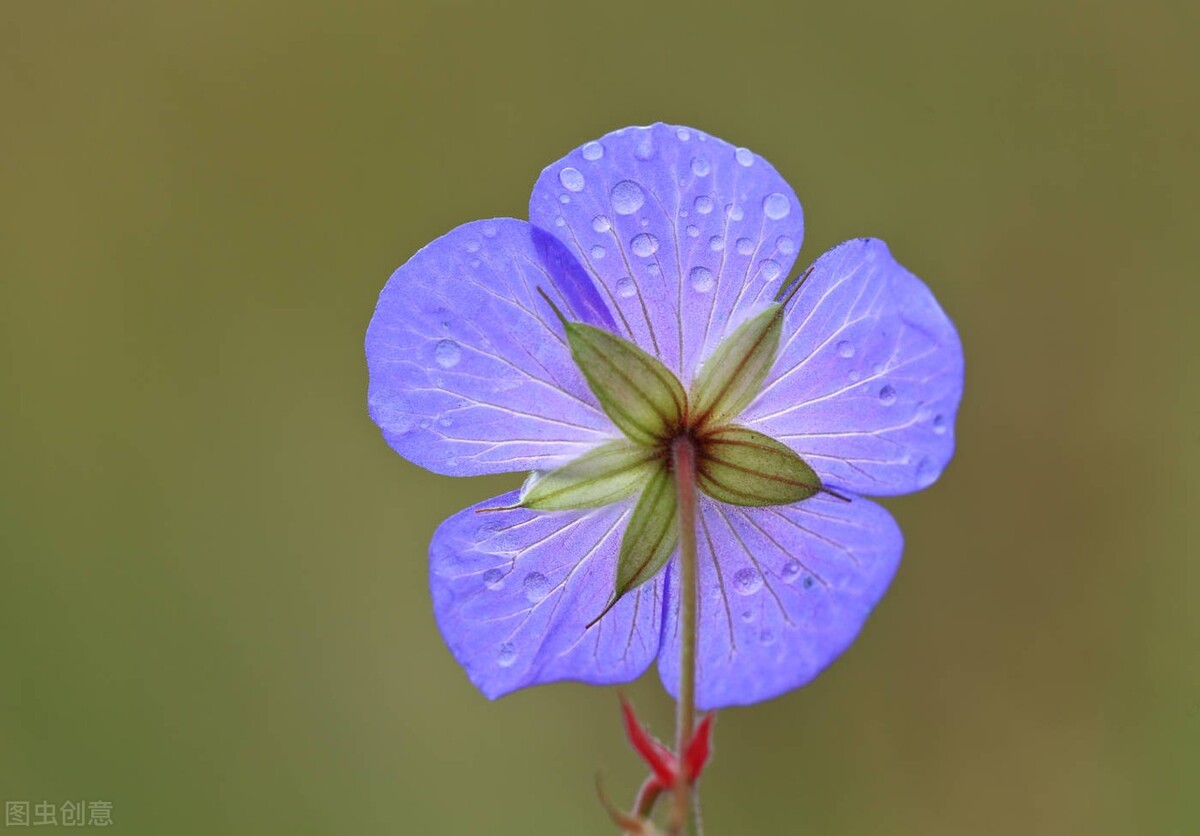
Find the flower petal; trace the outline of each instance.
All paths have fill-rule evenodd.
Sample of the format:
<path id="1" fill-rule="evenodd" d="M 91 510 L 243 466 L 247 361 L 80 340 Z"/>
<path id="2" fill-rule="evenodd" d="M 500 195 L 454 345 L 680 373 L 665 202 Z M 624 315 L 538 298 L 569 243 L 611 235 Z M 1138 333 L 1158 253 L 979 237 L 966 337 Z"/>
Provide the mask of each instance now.
<path id="1" fill-rule="evenodd" d="M 464 510 L 445 521 L 435 533 L 430 548 L 431 588 L 437 622 L 456 660 L 464 666 L 471 681 L 490 699 L 528 685 L 571 679 L 599 685 L 633 680 L 645 670 L 658 652 L 662 613 L 662 576 L 630 593 L 589 630 L 585 626 L 603 610 L 612 592 L 621 540 L 633 505 L 633 499 L 597 509 L 556 512 L 534 511 L 518 508 L 481 514 L 478 509 L 513 505 L 519 497 L 515 491 Z"/>
<path id="2" fill-rule="evenodd" d="M 766 161 L 752 153 L 692 129 L 658 124 L 644 128 L 625 128 L 588 143 L 545 169 L 535 185 L 530 204 L 530 222 L 557 236 L 595 277 L 621 333 L 661 359 L 688 387 L 698 360 L 708 354 L 722 337 L 774 295 L 792 265 L 803 236 L 802 209 L 792 189 Z"/>
<path id="3" fill-rule="evenodd" d="M 774 697 L 808 683 L 851 644 L 898 568 L 902 547 L 901 531 L 885 509 L 859 497 L 849 502 L 820 495 L 790 506 L 738 508 L 701 497 L 698 519 L 699 597 L 697 671 L 697 705 L 701 710 L 748 704 Z M 669 608 L 658 670 L 665 686 L 674 696 L 678 689 L 678 576 L 673 566 L 668 589 Z"/>
<path id="4" fill-rule="evenodd" d="M 895 261 L 883 241 L 856 238 L 829 251 L 814 264 L 812 273 L 787 310 L 778 357 L 761 393 L 740 418 L 741 423 L 786 443 L 812 465 L 825 484 L 871 495 L 896 495 L 928 487 L 939 475 L 953 454 L 955 416 L 963 388 L 963 356 L 958 334 L 931 292 L 919 279 Z"/>
<path id="5" fill-rule="evenodd" d="M 589 278 L 556 240 L 522 221 L 500 219 L 468 223 L 435 240 L 395 271 L 382 292 L 366 336 L 370 413 L 393 449 L 418 465 L 447 475 L 470 475 L 556 467 L 618 434 L 599 407 L 571 357 L 560 323 L 537 291 L 538 286 L 576 317 L 603 327 L 611 321 Z"/>

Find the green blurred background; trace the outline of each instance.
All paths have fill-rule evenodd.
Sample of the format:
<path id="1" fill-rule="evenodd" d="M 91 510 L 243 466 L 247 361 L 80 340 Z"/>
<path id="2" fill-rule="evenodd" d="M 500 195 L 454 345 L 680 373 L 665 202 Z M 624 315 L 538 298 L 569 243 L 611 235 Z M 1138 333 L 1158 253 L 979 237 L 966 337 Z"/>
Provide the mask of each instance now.
<path id="1" fill-rule="evenodd" d="M 424 473 L 391 453 L 366 415 L 362 336 L 385 278 L 426 241 L 471 218 L 523 215 L 540 167 L 611 128 L 661 119 L 695 126 L 765 155 L 797 189 L 809 224 L 801 265 L 843 238 L 876 234 L 932 285 L 963 335 L 969 370 L 956 460 L 933 490 L 889 502 L 908 535 L 904 567 L 856 646 L 811 687 L 721 717 L 704 799 L 708 834 L 1186 834 L 1200 826 L 1200 629 L 1195 478 L 1200 461 L 1196 241 L 1200 109 L 1196 3 L 824 3 L 325 3 L 243 0 L 179 3 L 5 1 L 0 20 L 0 800 L 111 800 L 117 831 L 140 834 L 306 833 L 609 834 L 591 782 L 598 768 L 616 798 L 629 799 L 642 773 L 619 736 L 615 691 L 557 684 L 489 703 L 472 688 L 439 639 L 426 593 L 425 544 L 438 521 L 463 506 L 519 484 L 520 476 L 457 481 Z M 672 705 L 652 676 L 631 689 L 646 719 L 669 736 Z"/>

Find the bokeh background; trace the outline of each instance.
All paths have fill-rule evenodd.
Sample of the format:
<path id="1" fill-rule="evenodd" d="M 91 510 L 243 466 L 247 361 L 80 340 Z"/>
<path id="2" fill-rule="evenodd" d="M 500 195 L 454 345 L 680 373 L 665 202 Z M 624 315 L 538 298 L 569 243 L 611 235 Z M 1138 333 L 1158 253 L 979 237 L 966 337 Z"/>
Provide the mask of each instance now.
<path id="1" fill-rule="evenodd" d="M 692 125 L 763 154 L 792 182 L 805 206 L 808 232 L 799 265 L 846 237 L 876 234 L 933 286 L 965 340 L 969 376 L 956 460 L 932 490 L 888 502 L 907 532 L 905 565 L 857 645 L 815 683 L 769 703 L 723 713 L 704 799 L 708 834 L 1187 834 L 1200 827 L 1200 623 L 1195 475 L 1200 459 L 1196 249 L 1200 129 L 1200 7 L 1190 2 L 659 3 L 403 2 L 360 4 L 235 0 L 183 3 L 5 0 L 0 22 L 0 800 L 110 800 L 116 833 L 597 834 L 612 832 L 592 794 L 597 769 L 616 798 L 629 799 L 642 773 L 619 737 L 615 691 L 561 684 L 486 702 L 451 659 L 434 625 L 426 592 L 425 544 L 438 521 L 463 506 L 517 485 L 519 476 L 457 481 L 424 473 L 391 453 L 366 415 L 362 335 L 389 272 L 439 233 L 479 216 L 522 216 L 535 175 L 569 149 L 619 126 L 663 120 Z M 672 705 L 652 675 L 630 689 L 644 716 L 669 737 Z"/>

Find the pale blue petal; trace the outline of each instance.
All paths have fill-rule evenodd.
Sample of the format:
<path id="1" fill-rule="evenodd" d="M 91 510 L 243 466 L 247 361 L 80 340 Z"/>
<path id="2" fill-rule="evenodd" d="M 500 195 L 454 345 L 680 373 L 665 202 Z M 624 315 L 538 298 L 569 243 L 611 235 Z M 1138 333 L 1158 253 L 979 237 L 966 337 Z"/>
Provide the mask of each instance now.
<path id="1" fill-rule="evenodd" d="M 536 290 L 540 287 L 575 319 L 610 328 L 612 323 L 589 278 L 557 241 L 520 220 L 499 219 L 466 224 L 427 245 L 394 273 L 382 292 L 366 336 L 370 413 L 394 450 L 420 466 L 451 476 L 553 468 L 620 434 L 600 408 L 571 358 L 560 323 Z"/>
<path id="2" fill-rule="evenodd" d="M 625 128 L 588 143 L 545 169 L 535 186 L 530 203 L 530 221 L 558 237 L 597 280 L 621 333 L 658 357 L 688 386 L 698 361 L 709 354 L 718 341 L 775 294 L 791 267 L 803 236 L 802 209 L 792 189 L 764 158 L 693 129 L 658 124 L 643 128 Z"/>
<path id="3" fill-rule="evenodd" d="M 806 459 L 828 485 L 869 495 L 894 495 L 925 488 L 938 478 L 954 451 L 954 423 L 963 388 L 963 355 L 957 332 L 927 287 L 894 259 L 883 242 L 872 239 L 855 239 L 830 250 L 815 263 L 812 274 L 786 310 L 780 353 L 760 395 L 739 419 L 746 425 L 781 440 Z"/>
<path id="4" fill-rule="evenodd" d="M 699 596 L 696 706 L 704 710 L 755 703 L 805 685 L 851 645 L 898 568 L 903 538 L 893 518 L 879 505 L 857 497 L 850 502 L 820 495 L 790 506 L 739 509 L 702 497 L 698 517 Z M 668 597 L 669 605 L 659 664 L 660 677 L 672 696 L 678 693 L 679 662 L 677 570 L 672 566 Z"/>
<path id="5" fill-rule="evenodd" d="M 541 512 L 522 509 L 476 513 L 478 509 L 512 505 L 519 497 L 515 491 L 465 510 L 446 520 L 436 531 L 430 548 L 431 588 L 437 622 L 449 647 L 474 684 L 490 699 L 529 685 L 569 679 L 598 684 L 628 682 L 642 673 L 657 654 L 662 620 L 662 577 L 631 592 L 590 629 L 586 625 L 602 612 L 613 591 L 620 544 L 635 498 L 602 508 L 583 511 Z"/>

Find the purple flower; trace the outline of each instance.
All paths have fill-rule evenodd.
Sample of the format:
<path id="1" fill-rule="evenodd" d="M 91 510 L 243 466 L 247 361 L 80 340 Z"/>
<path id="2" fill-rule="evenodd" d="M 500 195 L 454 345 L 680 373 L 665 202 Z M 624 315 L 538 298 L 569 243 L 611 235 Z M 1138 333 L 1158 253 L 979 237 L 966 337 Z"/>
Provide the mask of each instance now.
<path id="1" fill-rule="evenodd" d="M 466 509 L 441 524 L 430 546 L 431 588 L 437 620 L 450 649 L 479 689 L 493 698 L 528 685 L 570 679 L 599 684 L 631 681 L 657 657 L 663 684 L 674 695 L 678 684 L 677 578 L 670 539 L 642 575 L 623 583 L 626 530 L 650 519 L 637 510 L 654 486 L 657 463 L 636 458 L 672 432 L 693 431 L 695 420 L 678 418 L 707 396 L 714 416 L 709 430 L 744 452 L 746 439 L 787 466 L 806 490 L 780 497 L 742 499 L 782 471 L 772 465 L 738 483 L 700 469 L 698 518 L 699 602 L 697 706 L 710 709 L 767 699 L 808 682 L 851 644 L 898 567 L 903 539 L 890 514 L 861 495 L 896 495 L 924 488 L 936 479 L 952 455 L 954 420 L 962 389 L 963 361 L 957 333 L 927 287 L 874 239 L 853 239 L 820 256 L 800 286 L 787 280 L 804 233 L 800 204 L 789 186 L 762 157 L 692 129 L 661 125 L 620 130 L 576 150 L 544 170 L 532 191 L 529 223 L 506 218 L 469 223 L 430 243 L 395 272 L 384 289 L 367 333 L 370 411 L 393 450 L 437 473 L 461 476 L 517 471 L 573 473 L 601 447 L 633 459 L 596 494 L 563 508 L 529 498 L 547 493 L 544 481 Z M 659 417 L 629 418 L 631 407 L 606 389 L 580 341 L 616 335 L 644 350 L 667 388 L 642 404 Z M 737 395 L 703 395 L 720 377 Z M 611 364 L 616 374 L 637 365 L 631 352 Z"/>

